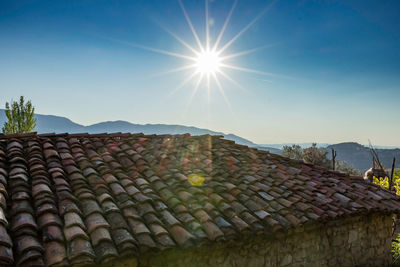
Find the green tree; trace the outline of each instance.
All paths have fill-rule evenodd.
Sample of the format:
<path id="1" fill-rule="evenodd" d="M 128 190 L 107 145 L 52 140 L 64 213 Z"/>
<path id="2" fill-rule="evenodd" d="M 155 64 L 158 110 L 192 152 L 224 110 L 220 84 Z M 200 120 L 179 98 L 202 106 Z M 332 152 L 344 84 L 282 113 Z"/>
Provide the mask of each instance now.
<path id="1" fill-rule="evenodd" d="M 362 176 L 362 172 L 356 169 L 352 166 L 346 162 L 344 161 L 342 161 L 336 160 L 335 167 L 337 168 L 334 168 L 338 171 L 346 173 L 353 175 Z"/>
<path id="2" fill-rule="evenodd" d="M 298 145 L 294 144 L 291 146 L 286 146 L 286 144 L 283 148 L 282 156 L 288 157 L 292 159 L 303 160 L 303 149 Z"/>
<path id="3" fill-rule="evenodd" d="M 328 151 L 325 151 L 318 148 L 316 143 L 313 143 L 311 147 L 303 149 L 303 160 L 308 163 L 321 166 L 328 168 L 331 168 L 331 161 L 327 158 Z"/>
<path id="4" fill-rule="evenodd" d="M 293 159 L 302 160 L 305 162 L 325 167 L 330 168 L 331 162 L 328 158 L 327 156 L 328 152 L 320 149 L 318 148 L 316 143 L 313 143 L 311 147 L 302 149 L 299 145 L 285 146 L 284 145 L 283 150 L 282 155 Z"/>
<path id="5" fill-rule="evenodd" d="M 11 105 L 6 101 L 5 110 L 6 116 L 8 120 L 4 125 L 2 129 L 3 133 L 7 134 L 20 133 L 25 133 L 30 132 L 34 130 L 36 126 L 36 118 L 34 118 L 34 108 L 30 100 L 25 103 L 23 95 L 22 97 L 21 95 L 19 103 L 16 101 L 12 101 Z"/>

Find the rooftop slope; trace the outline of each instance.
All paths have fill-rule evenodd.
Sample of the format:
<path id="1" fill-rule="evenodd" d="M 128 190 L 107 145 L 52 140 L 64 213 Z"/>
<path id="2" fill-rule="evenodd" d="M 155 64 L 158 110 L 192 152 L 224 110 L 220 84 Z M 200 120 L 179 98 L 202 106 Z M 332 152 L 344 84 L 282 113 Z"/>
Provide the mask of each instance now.
<path id="1" fill-rule="evenodd" d="M 225 241 L 255 234 L 267 234 L 301 225 L 355 214 L 377 212 L 400 212 L 399 198 L 393 194 L 366 183 L 362 179 L 337 173 L 234 143 L 217 136 L 161 135 L 102 134 L 40 135 L 32 134 L 23 136 L 0 136 L 0 265 L 47 265 L 99 263 L 109 261 L 121 256 L 137 256 L 149 250 L 161 250 L 172 247 L 189 247 L 216 241 Z"/>

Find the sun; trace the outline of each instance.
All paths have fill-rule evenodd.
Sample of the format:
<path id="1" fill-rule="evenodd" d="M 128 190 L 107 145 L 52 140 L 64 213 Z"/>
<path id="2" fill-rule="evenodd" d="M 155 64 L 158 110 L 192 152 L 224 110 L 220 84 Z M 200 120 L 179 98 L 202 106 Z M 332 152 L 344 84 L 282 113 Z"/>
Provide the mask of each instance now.
<path id="1" fill-rule="evenodd" d="M 214 75 L 218 72 L 219 72 L 221 67 L 222 61 L 222 59 L 216 51 L 213 51 L 210 50 L 199 53 L 198 54 L 195 63 L 195 67 L 197 72 L 204 75 Z"/>
<path id="2" fill-rule="evenodd" d="M 232 6 L 218 35 L 216 38 L 210 38 L 210 31 L 209 4 L 209 0 L 205 0 L 205 39 L 199 37 L 191 20 L 181 0 L 177 0 L 183 12 L 184 16 L 196 42 L 196 46 L 192 46 L 186 41 L 174 33 L 167 29 L 164 25 L 159 25 L 168 33 L 191 52 L 189 53 L 179 53 L 157 48 L 154 48 L 136 44 L 129 44 L 136 47 L 158 53 L 183 59 L 189 63 L 177 68 L 166 71 L 161 74 L 185 71 L 192 69 L 192 73 L 185 78 L 182 83 L 172 90 L 171 95 L 192 81 L 195 81 L 189 102 L 189 105 L 201 84 L 205 84 L 209 97 L 211 86 L 216 86 L 223 96 L 229 107 L 230 105 L 220 81 L 221 77 L 239 88 L 246 89 L 227 74 L 226 70 L 246 72 L 260 75 L 275 76 L 275 74 L 237 66 L 233 64 L 229 64 L 229 60 L 241 56 L 254 52 L 272 45 L 267 45 L 231 54 L 225 54 L 229 47 L 240 37 L 275 4 L 276 0 L 274 0 L 254 18 L 250 22 L 228 41 L 221 45 L 222 38 L 232 16 L 234 10 L 237 4 L 238 0 L 234 0 Z"/>

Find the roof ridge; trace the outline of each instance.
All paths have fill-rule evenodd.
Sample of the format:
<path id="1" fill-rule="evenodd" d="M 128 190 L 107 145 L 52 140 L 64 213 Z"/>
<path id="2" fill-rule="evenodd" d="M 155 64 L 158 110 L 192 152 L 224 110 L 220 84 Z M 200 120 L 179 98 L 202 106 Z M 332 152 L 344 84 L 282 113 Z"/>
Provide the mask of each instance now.
<path id="1" fill-rule="evenodd" d="M 0 133 L 0 139 L 6 139 L 21 138 L 21 139 L 33 137 L 67 137 L 65 136 L 72 137 L 124 137 L 138 134 L 145 135 L 142 133 L 131 133 L 125 132 L 127 133 L 118 132 L 106 133 L 108 132 L 100 133 L 67 133 L 69 132 L 63 133 L 54 133 L 56 132 L 48 133 L 44 133 L 31 132 L 27 133 L 20 133 L 8 134 Z"/>

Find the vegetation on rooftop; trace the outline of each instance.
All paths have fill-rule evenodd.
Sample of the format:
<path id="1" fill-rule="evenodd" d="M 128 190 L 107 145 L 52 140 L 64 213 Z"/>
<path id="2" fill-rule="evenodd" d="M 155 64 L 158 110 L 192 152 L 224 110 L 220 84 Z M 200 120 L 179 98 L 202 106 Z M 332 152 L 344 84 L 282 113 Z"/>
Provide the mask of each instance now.
<path id="1" fill-rule="evenodd" d="M 324 149 L 318 148 L 316 143 L 313 143 L 311 147 L 306 148 L 302 149 L 299 145 L 285 146 L 284 145 L 282 155 L 293 159 L 302 160 L 307 163 L 309 163 L 327 168 L 332 168 L 332 160 L 328 158 L 328 151 Z M 361 172 L 346 162 L 337 160 L 335 162 L 335 170 L 353 175 L 362 176 Z"/>

